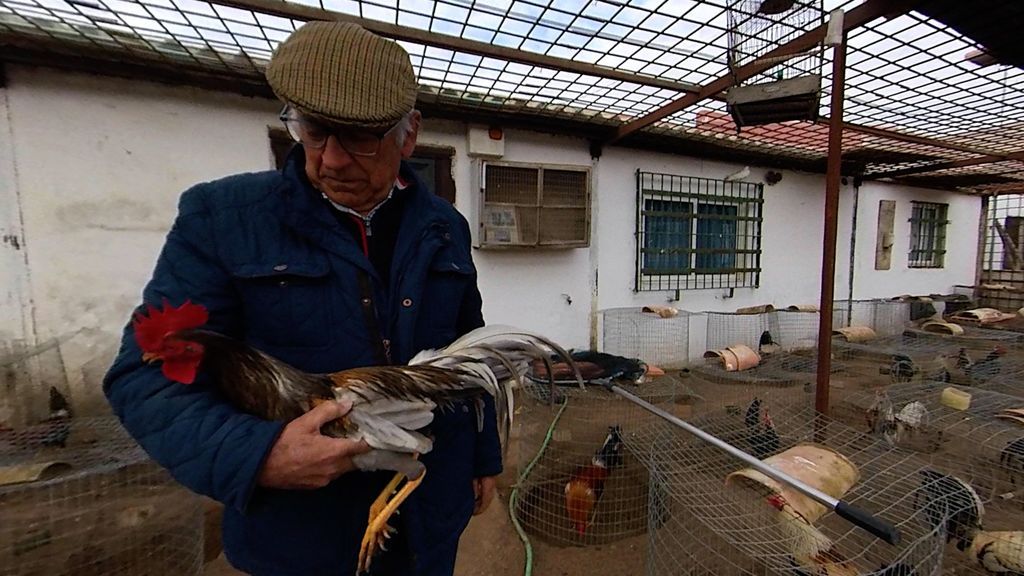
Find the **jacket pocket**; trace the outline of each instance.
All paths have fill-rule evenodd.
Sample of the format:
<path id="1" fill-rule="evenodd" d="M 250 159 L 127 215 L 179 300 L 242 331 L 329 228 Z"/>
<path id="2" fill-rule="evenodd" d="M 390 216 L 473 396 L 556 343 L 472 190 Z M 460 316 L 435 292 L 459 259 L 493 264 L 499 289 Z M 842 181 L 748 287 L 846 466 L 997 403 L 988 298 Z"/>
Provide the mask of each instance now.
<path id="1" fill-rule="evenodd" d="M 334 308 L 333 297 L 330 287 L 330 268 L 327 261 L 319 261 L 276 263 L 254 263 L 238 265 L 231 271 L 243 302 L 246 336 L 255 341 L 260 341 L 283 347 L 296 348 L 321 347 L 329 344 Z"/>
<path id="2" fill-rule="evenodd" d="M 427 272 L 422 305 L 418 318 L 418 331 L 423 337 L 423 346 L 430 347 L 445 346 L 457 337 L 457 325 L 461 306 L 467 289 L 474 280 L 476 271 L 472 261 L 467 259 L 453 258 L 451 254 L 443 251 L 432 262 Z"/>

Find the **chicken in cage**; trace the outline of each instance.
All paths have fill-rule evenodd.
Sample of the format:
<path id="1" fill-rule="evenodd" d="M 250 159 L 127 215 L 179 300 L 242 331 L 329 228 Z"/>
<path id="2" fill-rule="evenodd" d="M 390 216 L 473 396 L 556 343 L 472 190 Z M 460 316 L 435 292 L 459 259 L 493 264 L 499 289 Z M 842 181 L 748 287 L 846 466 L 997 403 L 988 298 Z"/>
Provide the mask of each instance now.
<path id="1" fill-rule="evenodd" d="M 882 439 L 892 446 L 918 452 L 935 461 L 941 461 L 976 478 L 975 483 L 985 489 L 988 494 L 1011 494 L 1016 492 L 1024 477 L 1024 427 L 1012 417 L 1015 410 L 1024 408 L 1024 399 L 974 387 L 948 385 L 937 381 L 881 387 L 872 391 L 850 391 L 839 396 L 832 411 L 834 418 Z"/>
<path id="2" fill-rule="evenodd" d="M 113 417 L 69 417 L 69 408 L 59 408 L 45 425 L 33 425 L 4 433 L 0 453 L 0 565 L 3 576 L 66 575 L 157 576 L 167 574 L 199 574 L 202 569 L 204 542 L 201 500 L 177 484 L 166 471 L 150 460 Z M 53 394 L 51 406 L 62 405 L 61 396 Z"/>
<path id="3" fill-rule="evenodd" d="M 1024 569 L 1024 530 L 1005 530 L 991 531 L 984 528 L 986 520 L 986 508 L 981 497 L 971 484 L 958 477 L 927 469 L 921 471 L 922 483 L 914 498 L 924 512 L 926 521 L 943 535 L 946 542 L 952 543 L 957 551 L 963 553 L 966 572 L 982 574 L 1021 574 Z M 1024 529 L 1024 521 L 1016 520 L 1019 524 Z"/>
<path id="4" fill-rule="evenodd" d="M 804 574 L 842 576 L 873 574 L 890 576 L 939 574 L 942 564 L 942 543 L 913 497 L 919 485 L 918 474 L 929 465 L 912 454 L 892 451 L 886 444 L 799 406 L 761 403 L 759 409 L 773 408 L 779 448 L 761 460 L 834 498 L 842 498 L 896 525 L 903 538 L 897 546 L 881 542 L 795 490 L 741 464 L 720 450 L 675 429 L 662 426 L 648 431 L 648 438 L 654 445 L 647 462 L 652 470 L 652 494 L 657 493 L 671 512 L 663 527 L 650 531 L 650 574 L 676 574 L 679 566 L 688 566 L 691 574 Z M 743 446 L 756 431 L 750 427 L 754 410 L 740 416 L 715 411 L 694 419 L 694 425 L 736 446 Z"/>

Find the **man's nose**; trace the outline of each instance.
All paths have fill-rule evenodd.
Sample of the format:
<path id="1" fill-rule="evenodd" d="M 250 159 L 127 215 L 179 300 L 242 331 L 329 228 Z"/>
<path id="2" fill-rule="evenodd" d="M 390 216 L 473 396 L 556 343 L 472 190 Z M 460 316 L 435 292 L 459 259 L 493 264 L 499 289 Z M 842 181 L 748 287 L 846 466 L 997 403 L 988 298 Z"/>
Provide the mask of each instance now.
<path id="1" fill-rule="evenodd" d="M 332 169 L 338 169 L 343 168 L 353 162 L 353 158 L 348 152 L 340 143 L 336 136 L 332 134 L 327 138 L 322 153 L 322 164 Z"/>

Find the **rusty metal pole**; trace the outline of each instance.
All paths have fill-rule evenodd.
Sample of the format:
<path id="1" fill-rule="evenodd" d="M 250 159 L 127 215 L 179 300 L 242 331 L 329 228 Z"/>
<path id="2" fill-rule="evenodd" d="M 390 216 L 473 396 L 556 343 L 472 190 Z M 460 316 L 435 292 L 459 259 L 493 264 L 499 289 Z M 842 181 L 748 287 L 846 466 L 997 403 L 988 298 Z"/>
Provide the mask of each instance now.
<path id="1" fill-rule="evenodd" d="M 839 190 L 841 175 L 841 164 L 846 37 L 845 31 L 833 50 L 832 85 L 830 112 L 826 185 L 820 303 L 820 312 L 815 407 L 818 414 L 829 414 L 829 393 L 831 369 L 831 347 L 837 232 Z"/>

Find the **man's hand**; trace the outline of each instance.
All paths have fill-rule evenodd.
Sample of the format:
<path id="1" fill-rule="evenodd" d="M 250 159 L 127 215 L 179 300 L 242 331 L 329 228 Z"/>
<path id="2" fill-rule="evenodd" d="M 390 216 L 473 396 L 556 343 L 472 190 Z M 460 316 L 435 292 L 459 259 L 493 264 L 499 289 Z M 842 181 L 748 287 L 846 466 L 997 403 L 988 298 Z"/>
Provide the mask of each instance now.
<path id="1" fill-rule="evenodd" d="M 287 424 L 271 450 L 258 477 L 259 486 L 286 489 L 312 489 L 322 487 L 341 475 L 354 469 L 352 457 L 369 451 L 370 447 L 365 442 L 323 436 L 320 431 L 322 425 L 342 417 L 351 410 L 351 402 L 323 402 L 302 416 Z"/>
<path id="2" fill-rule="evenodd" d="M 475 503 L 473 515 L 478 515 L 486 510 L 494 498 L 496 491 L 496 476 L 487 476 L 473 479 L 473 484 L 475 499 Z"/>

